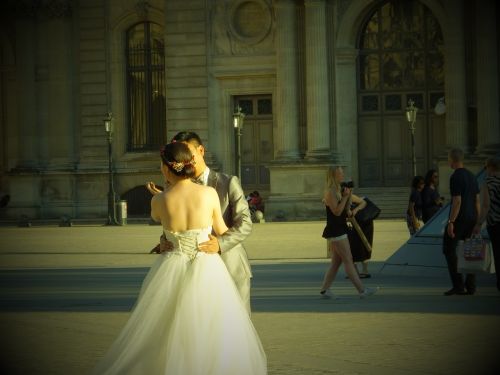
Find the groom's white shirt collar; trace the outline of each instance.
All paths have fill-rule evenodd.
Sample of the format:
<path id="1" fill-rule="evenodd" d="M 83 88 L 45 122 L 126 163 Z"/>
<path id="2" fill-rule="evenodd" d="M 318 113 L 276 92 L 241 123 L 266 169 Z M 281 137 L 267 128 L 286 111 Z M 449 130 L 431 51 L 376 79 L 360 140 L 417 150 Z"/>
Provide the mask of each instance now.
<path id="1" fill-rule="evenodd" d="M 210 170 L 208 166 L 207 166 L 200 177 L 201 177 L 204 186 L 207 186 L 208 182 L 208 178 Z"/>

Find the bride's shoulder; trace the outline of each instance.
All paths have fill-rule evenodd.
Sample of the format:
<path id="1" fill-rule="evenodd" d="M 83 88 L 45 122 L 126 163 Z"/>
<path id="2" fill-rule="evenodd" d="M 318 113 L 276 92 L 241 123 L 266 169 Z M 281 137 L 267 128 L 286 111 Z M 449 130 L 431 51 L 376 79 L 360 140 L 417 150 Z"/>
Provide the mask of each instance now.
<path id="1" fill-rule="evenodd" d="M 211 194 L 216 193 L 216 191 L 214 187 L 207 185 L 195 185 L 204 191 L 202 192 L 206 194 Z"/>
<path id="2" fill-rule="evenodd" d="M 165 192 L 161 192 L 161 193 L 156 194 L 152 196 L 151 200 L 151 204 L 158 204 L 165 196 Z"/>
<path id="3" fill-rule="evenodd" d="M 201 186 L 204 188 L 203 193 L 203 198 L 207 200 L 209 200 L 213 202 L 217 202 L 218 205 L 219 203 L 219 197 L 217 192 L 214 187 L 208 186 Z"/>
<path id="4" fill-rule="evenodd" d="M 210 186 L 193 184 L 190 191 L 187 191 L 188 196 L 189 196 L 194 199 L 200 199 L 205 200 L 210 199 L 215 195 L 216 197 L 217 193 L 216 190 L 212 187 Z"/>
<path id="5" fill-rule="evenodd" d="M 165 199 L 168 195 L 168 190 L 165 190 L 152 196 L 151 201 L 161 201 Z"/>

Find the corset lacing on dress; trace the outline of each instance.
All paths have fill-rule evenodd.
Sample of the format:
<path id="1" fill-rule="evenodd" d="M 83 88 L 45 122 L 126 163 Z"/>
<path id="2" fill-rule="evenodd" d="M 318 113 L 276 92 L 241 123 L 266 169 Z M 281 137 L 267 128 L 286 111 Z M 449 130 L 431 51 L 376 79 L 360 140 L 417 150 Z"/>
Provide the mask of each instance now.
<path id="1" fill-rule="evenodd" d="M 189 230 L 181 232 L 171 232 L 165 231 L 165 235 L 168 241 L 170 241 L 173 245 L 174 249 L 170 254 L 185 255 L 192 261 L 201 253 L 198 249 L 198 241 L 199 235 L 206 231 L 210 234 L 210 229 L 206 229 L 204 230 Z"/>

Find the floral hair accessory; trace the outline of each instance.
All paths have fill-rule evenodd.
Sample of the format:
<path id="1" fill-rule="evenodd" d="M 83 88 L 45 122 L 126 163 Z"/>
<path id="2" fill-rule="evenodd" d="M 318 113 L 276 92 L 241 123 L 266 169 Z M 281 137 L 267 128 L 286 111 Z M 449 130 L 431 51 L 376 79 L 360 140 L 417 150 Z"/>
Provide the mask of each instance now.
<path id="1" fill-rule="evenodd" d="M 185 164 L 182 162 L 168 162 L 168 165 L 172 167 L 175 171 L 179 172 L 183 169 Z"/>
<path id="2" fill-rule="evenodd" d="M 185 162 L 175 162 L 177 161 L 172 162 L 168 162 L 168 165 L 172 167 L 176 172 L 181 172 L 184 167 L 189 165 L 193 165 L 193 167 L 196 163 L 194 159 L 194 155 L 192 155 L 192 157 L 189 161 Z"/>

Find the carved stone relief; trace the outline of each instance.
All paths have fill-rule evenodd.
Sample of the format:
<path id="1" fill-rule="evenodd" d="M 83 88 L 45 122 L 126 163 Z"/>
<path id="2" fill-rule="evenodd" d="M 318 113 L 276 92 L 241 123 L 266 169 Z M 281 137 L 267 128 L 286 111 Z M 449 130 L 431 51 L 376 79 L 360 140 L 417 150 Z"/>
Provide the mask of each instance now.
<path id="1" fill-rule="evenodd" d="M 210 10 L 211 32 L 211 41 L 215 55 L 233 55 L 270 53 L 274 51 L 274 13 L 268 1 L 269 0 L 221 0 L 213 3 Z"/>
<path id="2" fill-rule="evenodd" d="M 138 18 L 143 20 L 147 20 L 148 18 L 149 8 L 150 10 L 151 6 L 147 1 L 138 1 L 135 6 L 135 11 L 138 16 Z"/>

